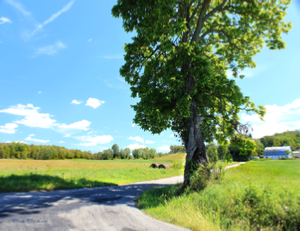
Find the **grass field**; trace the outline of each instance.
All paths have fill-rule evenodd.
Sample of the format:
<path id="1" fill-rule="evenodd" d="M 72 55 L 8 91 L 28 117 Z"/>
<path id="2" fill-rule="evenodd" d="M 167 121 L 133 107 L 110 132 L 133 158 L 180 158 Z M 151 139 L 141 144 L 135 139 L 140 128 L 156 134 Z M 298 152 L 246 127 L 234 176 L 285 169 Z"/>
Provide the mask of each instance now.
<path id="1" fill-rule="evenodd" d="M 73 188 L 94 187 L 125 184 L 180 175 L 183 175 L 183 166 L 178 168 L 160 169 L 154 169 L 149 167 L 152 162 L 169 162 L 173 160 L 179 161 L 184 159 L 186 155 L 180 154 L 175 154 L 174 157 L 171 155 L 151 160 L 84 160 L 80 159 L 74 160 L 24 160 L 0 159 L 0 192 L 28 191 L 41 190 L 69 189 Z"/>
<path id="2" fill-rule="evenodd" d="M 224 180 L 220 183 L 212 183 L 202 191 L 196 192 L 186 192 L 182 194 L 177 193 L 181 185 L 152 189 L 141 195 L 138 201 L 138 206 L 149 215 L 155 218 L 194 230 L 296 230 L 300 230 L 300 160 L 295 161 L 285 160 L 271 160 L 273 161 L 256 162 L 252 161 L 238 167 L 226 170 Z"/>

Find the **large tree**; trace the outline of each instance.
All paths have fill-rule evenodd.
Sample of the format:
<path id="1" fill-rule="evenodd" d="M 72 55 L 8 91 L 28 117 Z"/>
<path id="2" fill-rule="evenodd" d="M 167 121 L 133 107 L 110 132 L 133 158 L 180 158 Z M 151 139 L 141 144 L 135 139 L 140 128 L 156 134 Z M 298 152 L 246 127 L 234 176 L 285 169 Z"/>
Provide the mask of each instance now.
<path id="1" fill-rule="evenodd" d="M 119 0 L 112 10 L 114 17 L 123 17 L 123 26 L 126 32 L 136 32 L 131 43 L 125 44 L 125 64 L 120 68 L 120 73 L 131 86 L 132 97 L 139 97 L 140 101 L 131 107 L 137 112 L 133 121 L 142 128 L 157 134 L 170 127 L 182 139 L 187 151 L 185 173 L 185 184 L 189 184 L 189 178 L 193 161 L 197 165 L 209 163 L 206 153 L 205 142 L 211 142 L 214 138 L 221 143 L 226 141 L 226 137 L 234 135 L 235 130 L 243 128 L 239 122 L 239 113 L 243 110 L 256 113 L 263 117 L 265 111 L 262 106 L 256 107 L 249 97 L 243 95 L 234 80 L 228 78 L 226 73 L 232 73 L 235 78 L 242 78 L 240 71 L 247 67 L 256 67 L 252 57 L 261 50 L 264 44 L 271 49 L 283 49 L 285 45 L 281 38 L 281 32 L 287 33 L 292 25 L 283 21 L 290 0 Z"/>

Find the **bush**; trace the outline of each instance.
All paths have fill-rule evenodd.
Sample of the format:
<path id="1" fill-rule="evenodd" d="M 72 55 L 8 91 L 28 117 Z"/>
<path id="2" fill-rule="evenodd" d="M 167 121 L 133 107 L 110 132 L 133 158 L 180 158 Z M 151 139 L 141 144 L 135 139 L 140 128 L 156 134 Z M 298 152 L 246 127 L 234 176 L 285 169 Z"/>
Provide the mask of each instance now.
<path id="1" fill-rule="evenodd" d="M 182 163 L 175 162 L 174 164 L 173 162 L 173 166 L 172 164 L 171 168 L 178 169 L 182 169 L 184 167 Z"/>
<path id="2" fill-rule="evenodd" d="M 205 166 L 201 166 L 195 171 L 190 180 L 190 185 L 188 189 L 189 190 L 196 191 L 200 191 L 204 189 L 208 184 L 212 184 L 221 181 L 224 175 L 224 170 L 223 166 L 221 166 L 218 168 L 215 167 L 215 165 L 210 166 L 212 167 Z"/>

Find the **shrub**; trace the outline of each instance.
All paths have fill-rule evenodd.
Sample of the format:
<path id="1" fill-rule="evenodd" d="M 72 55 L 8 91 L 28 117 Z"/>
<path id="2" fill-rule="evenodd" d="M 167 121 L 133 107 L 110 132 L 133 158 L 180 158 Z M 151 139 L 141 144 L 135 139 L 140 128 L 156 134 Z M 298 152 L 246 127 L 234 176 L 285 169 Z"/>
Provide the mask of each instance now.
<path id="1" fill-rule="evenodd" d="M 209 167 L 207 166 L 201 166 L 195 171 L 190 180 L 190 185 L 188 189 L 188 190 L 197 191 L 203 190 L 209 183 L 212 184 L 221 181 L 224 175 L 224 170 L 223 166 L 221 166 L 218 168 L 215 167 L 215 165 L 213 165 Z"/>
<path id="2" fill-rule="evenodd" d="M 172 164 L 174 165 L 171 166 L 171 168 L 178 169 L 182 169 L 183 168 L 183 164 L 181 163 L 176 162 Z"/>

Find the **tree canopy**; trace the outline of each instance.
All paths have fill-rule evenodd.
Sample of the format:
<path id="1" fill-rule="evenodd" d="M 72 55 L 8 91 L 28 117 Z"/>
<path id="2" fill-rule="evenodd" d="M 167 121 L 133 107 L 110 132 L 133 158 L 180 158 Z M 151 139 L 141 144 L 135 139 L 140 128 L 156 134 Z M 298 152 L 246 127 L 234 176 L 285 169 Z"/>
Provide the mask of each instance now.
<path id="1" fill-rule="evenodd" d="M 257 113 L 262 117 L 266 112 L 263 106 L 256 107 L 249 97 L 243 95 L 233 79 L 228 78 L 227 73 L 231 72 L 235 78 L 244 78 L 238 73 L 246 67 L 255 67 L 253 56 L 261 50 L 264 44 L 271 49 L 284 49 L 285 44 L 281 37 L 281 33 L 287 33 L 292 25 L 283 21 L 290 0 L 140 0 L 119 0 L 112 10 L 114 17 L 123 17 L 123 26 L 126 32 L 135 31 L 136 35 L 132 39 L 132 43 L 125 44 L 125 64 L 120 68 L 120 73 L 131 86 L 132 97 L 139 97 L 140 101 L 131 107 L 137 112 L 133 121 L 143 129 L 157 134 L 169 128 L 178 134 L 186 147 L 187 153 L 187 161 L 192 160 L 204 164 L 208 162 L 204 142 L 210 143 L 214 139 L 226 144 L 226 137 L 234 135 L 235 131 L 246 128 L 239 124 L 239 114 L 242 110 Z M 187 163 L 186 170 L 190 167 Z"/>

